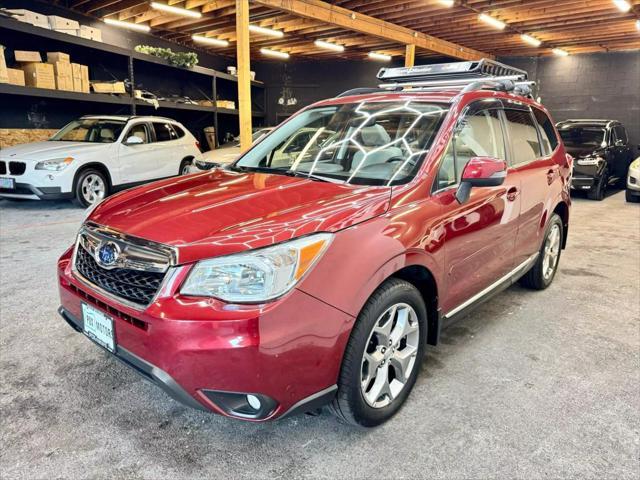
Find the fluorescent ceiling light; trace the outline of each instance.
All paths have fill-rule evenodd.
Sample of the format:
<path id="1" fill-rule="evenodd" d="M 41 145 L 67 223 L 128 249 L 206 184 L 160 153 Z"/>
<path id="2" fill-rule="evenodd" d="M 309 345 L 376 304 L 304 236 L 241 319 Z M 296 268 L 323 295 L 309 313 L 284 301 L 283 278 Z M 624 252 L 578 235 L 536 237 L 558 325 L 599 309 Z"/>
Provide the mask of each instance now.
<path id="1" fill-rule="evenodd" d="M 195 42 L 207 45 L 221 47 L 225 47 L 229 46 L 229 42 L 225 40 L 221 40 L 216 38 L 208 37 L 203 36 L 194 34 L 192 38 Z"/>
<path id="2" fill-rule="evenodd" d="M 345 48 L 344 46 L 320 40 L 317 40 L 313 43 L 318 47 L 338 52 L 342 52 L 346 49 Z"/>
<path id="3" fill-rule="evenodd" d="M 119 27 L 142 32 L 149 32 L 150 28 L 148 25 L 132 23 L 133 22 L 126 22 L 107 18 L 102 21 L 110 25 Z"/>
<path id="4" fill-rule="evenodd" d="M 559 48 L 555 48 L 551 51 L 556 55 L 561 56 L 568 56 L 569 54 L 567 51 Z"/>
<path id="5" fill-rule="evenodd" d="M 439 3 L 445 6 L 450 8 L 454 6 L 455 2 L 455 0 L 438 0 Z"/>
<path id="6" fill-rule="evenodd" d="M 480 14 L 478 18 L 483 22 L 497 29 L 504 30 L 506 27 L 506 23 L 505 23 L 486 14 Z"/>
<path id="7" fill-rule="evenodd" d="M 369 58 L 376 60 L 383 61 L 390 61 L 392 60 L 392 56 L 375 52 L 369 52 L 368 54 Z"/>
<path id="8" fill-rule="evenodd" d="M 150 6 L 153 9 L 162 11 L 167 13 L 193 18 L 200 18 L 203 16 L 200 12 L 172 6 L 157 2 L 151 2 Z"/>
<path id="9" fill-rule="evenodd" d="M 615 5 L 620 11 L 625 13 L 630 11 L 631 9 L 631 3 L 626 0 L 612 0 Z"/>
<path id="10" fill-rule="evenodd" d="M 535 47 L 539 47 L 542 43 L 540 40 L 536 38 L 526 34 L 521 34 L 521 39 L 525 42 Z"/>
<path id="11" fill-rule="evenodd" d="M 263 55 L 269 56 L 282 59 L 288 59 L 291 57 L 288 53 L 280 51 L 273 50 L 265 48 L 261 48 L 260 51 Z"/>
<path id="12" fill-rule="evenodd" d="M 639 32 L 640 30 L 640 20 L 636 20 L 636 27 Z"/>
<path id="13" fill-rule="evenodd" d="M 282 38 L 284 36 L 284 32 L 254 25 L 249 25 L 249 29 L 250 31 L 255 33 L 278 38 Z"/>

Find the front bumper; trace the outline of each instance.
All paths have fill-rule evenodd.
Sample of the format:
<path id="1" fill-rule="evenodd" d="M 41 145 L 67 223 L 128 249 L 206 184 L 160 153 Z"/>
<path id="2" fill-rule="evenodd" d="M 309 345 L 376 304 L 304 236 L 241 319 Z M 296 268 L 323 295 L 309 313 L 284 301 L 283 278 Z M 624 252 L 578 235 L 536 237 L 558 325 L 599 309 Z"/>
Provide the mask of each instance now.
<path id="1" fill-rule="evenodd" d="M 142 312 L 106 298 L 77 280 L 70 269 L 71 249 L 59 260 L 58 273 L 63 318 L 76 330 L 82 330 L 81 303 L 88 303 L 113 318 L 118 358 L 182 403 L 232 417 L 255 421 L 263 421 L 313 409 L 333 398 L 342 358 L 354 319 L 349 315 L 296 289 L 278 301 L 262 305 L 230 305 L 216 300 L 184 297 L 177 293 L 179 285 L 168 295 L 158 299 Z M 273 401 L 272 408 L 253 417 L 234 410 L 218 398 L 230 394 L 254 395 Z"/>
<path id="2" fill-rule="evenodd" d="M 69 199 L 73 197 L 73 192 L 62 192 L 60 187 L 39 187 L 26 183 L 19 183 L 15 182 L 15 189 L 0 188 L 0 197 L 19 198 L 38 200 L 50 200 Z"/>
<path id="3" fill-rule="evenodd" d="M 640 194 L 640 170 L 636 170 L 630 169 L 628 174 L 627 181 L 627 189 L 636 193 Z"/>

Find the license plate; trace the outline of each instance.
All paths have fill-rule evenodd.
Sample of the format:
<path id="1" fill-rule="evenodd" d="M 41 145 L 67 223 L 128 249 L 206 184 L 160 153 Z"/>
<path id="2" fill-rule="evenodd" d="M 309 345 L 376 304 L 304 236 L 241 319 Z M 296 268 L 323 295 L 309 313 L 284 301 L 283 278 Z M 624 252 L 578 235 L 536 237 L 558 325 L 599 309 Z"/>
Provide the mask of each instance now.
<path id="1" fill-rule="evenodd" d="M 9 189 L 15 189 L 15 180 L 12 178 L 0 178 L 0 188 Z"/>
<path id="2" fill-rule="evenodd" d="M 84 326 L 84 333 L 92 340 L 113 353 L 115 352 L 115 339 L 113 323 L 113 319 L 109 317 L 100 311 L 84 303 L 82 305 L 82 314 Z"/>

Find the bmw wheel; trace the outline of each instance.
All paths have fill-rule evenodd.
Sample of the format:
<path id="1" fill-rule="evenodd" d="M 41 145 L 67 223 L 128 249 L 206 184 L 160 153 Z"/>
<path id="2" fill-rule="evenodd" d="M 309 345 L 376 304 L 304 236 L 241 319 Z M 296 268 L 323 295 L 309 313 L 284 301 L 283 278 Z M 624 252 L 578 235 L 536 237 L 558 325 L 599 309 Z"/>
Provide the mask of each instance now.
<path id="1" fill-rule="evenodd" d="M 180 177 L 182 175 L 186 175 L 190 173 L 190 168 L 192 164 L 193 163 L 189 160 L 186 159 L 181 162 L 179 173 Z"/>
<path id="2" fill-rule="evenodd" d="M 398 279 L 391 279 L 384 283 L 370 298 L 359 315 L 351 335 L 345 354 L 338 384 L 338 393 L 331 406 L 332 411 L 340 418 L 351 424 L 364 427 L 377 426 L 392 417 L 402 406 L 414 385 L 421 366 L 426 340 L 426 308 L 420 292 L 408 282 Z"/>
<path id="3" fill-rule="evenodd" d="M 81 171 L 78 175 L 75 182 L 74 193 L 74 203 L 84 208 L 91 206 L 105 198 L 109 192 L 109 184 L 103 173 L 95 169 L 89 169 Z"/>

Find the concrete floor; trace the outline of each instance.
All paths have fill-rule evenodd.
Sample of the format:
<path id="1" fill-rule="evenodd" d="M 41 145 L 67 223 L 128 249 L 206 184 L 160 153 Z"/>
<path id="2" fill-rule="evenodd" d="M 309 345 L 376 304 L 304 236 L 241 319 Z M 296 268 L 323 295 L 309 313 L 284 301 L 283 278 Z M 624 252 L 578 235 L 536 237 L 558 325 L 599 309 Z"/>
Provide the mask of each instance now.
<path id="1" fill-rule="evenodd" d="M 423 371 L 406 406 L 390 423 L 371 431 L 358 431 L 341 424 L 328 415 L 296 417 L 277 423 L 259 425 L 244 423 L 184 408 L 116 362 L 58 317 L 55 263 L 59 254 L 72 242 L 84 213 L 66 203 L 15 203 L 0 199 L 0 415 L 0 478 L 241 478 L 498 478 L 637 478 L 640 467 L 640 205 L 625 204 L 623 192 L 617 192 L 602 202 L 575 200 L 568 248 L 562 256 L 560 272 L 547 292 L 531 292 L 514 286 L 444 333 L 443 344 L 429 352 Z"/>

